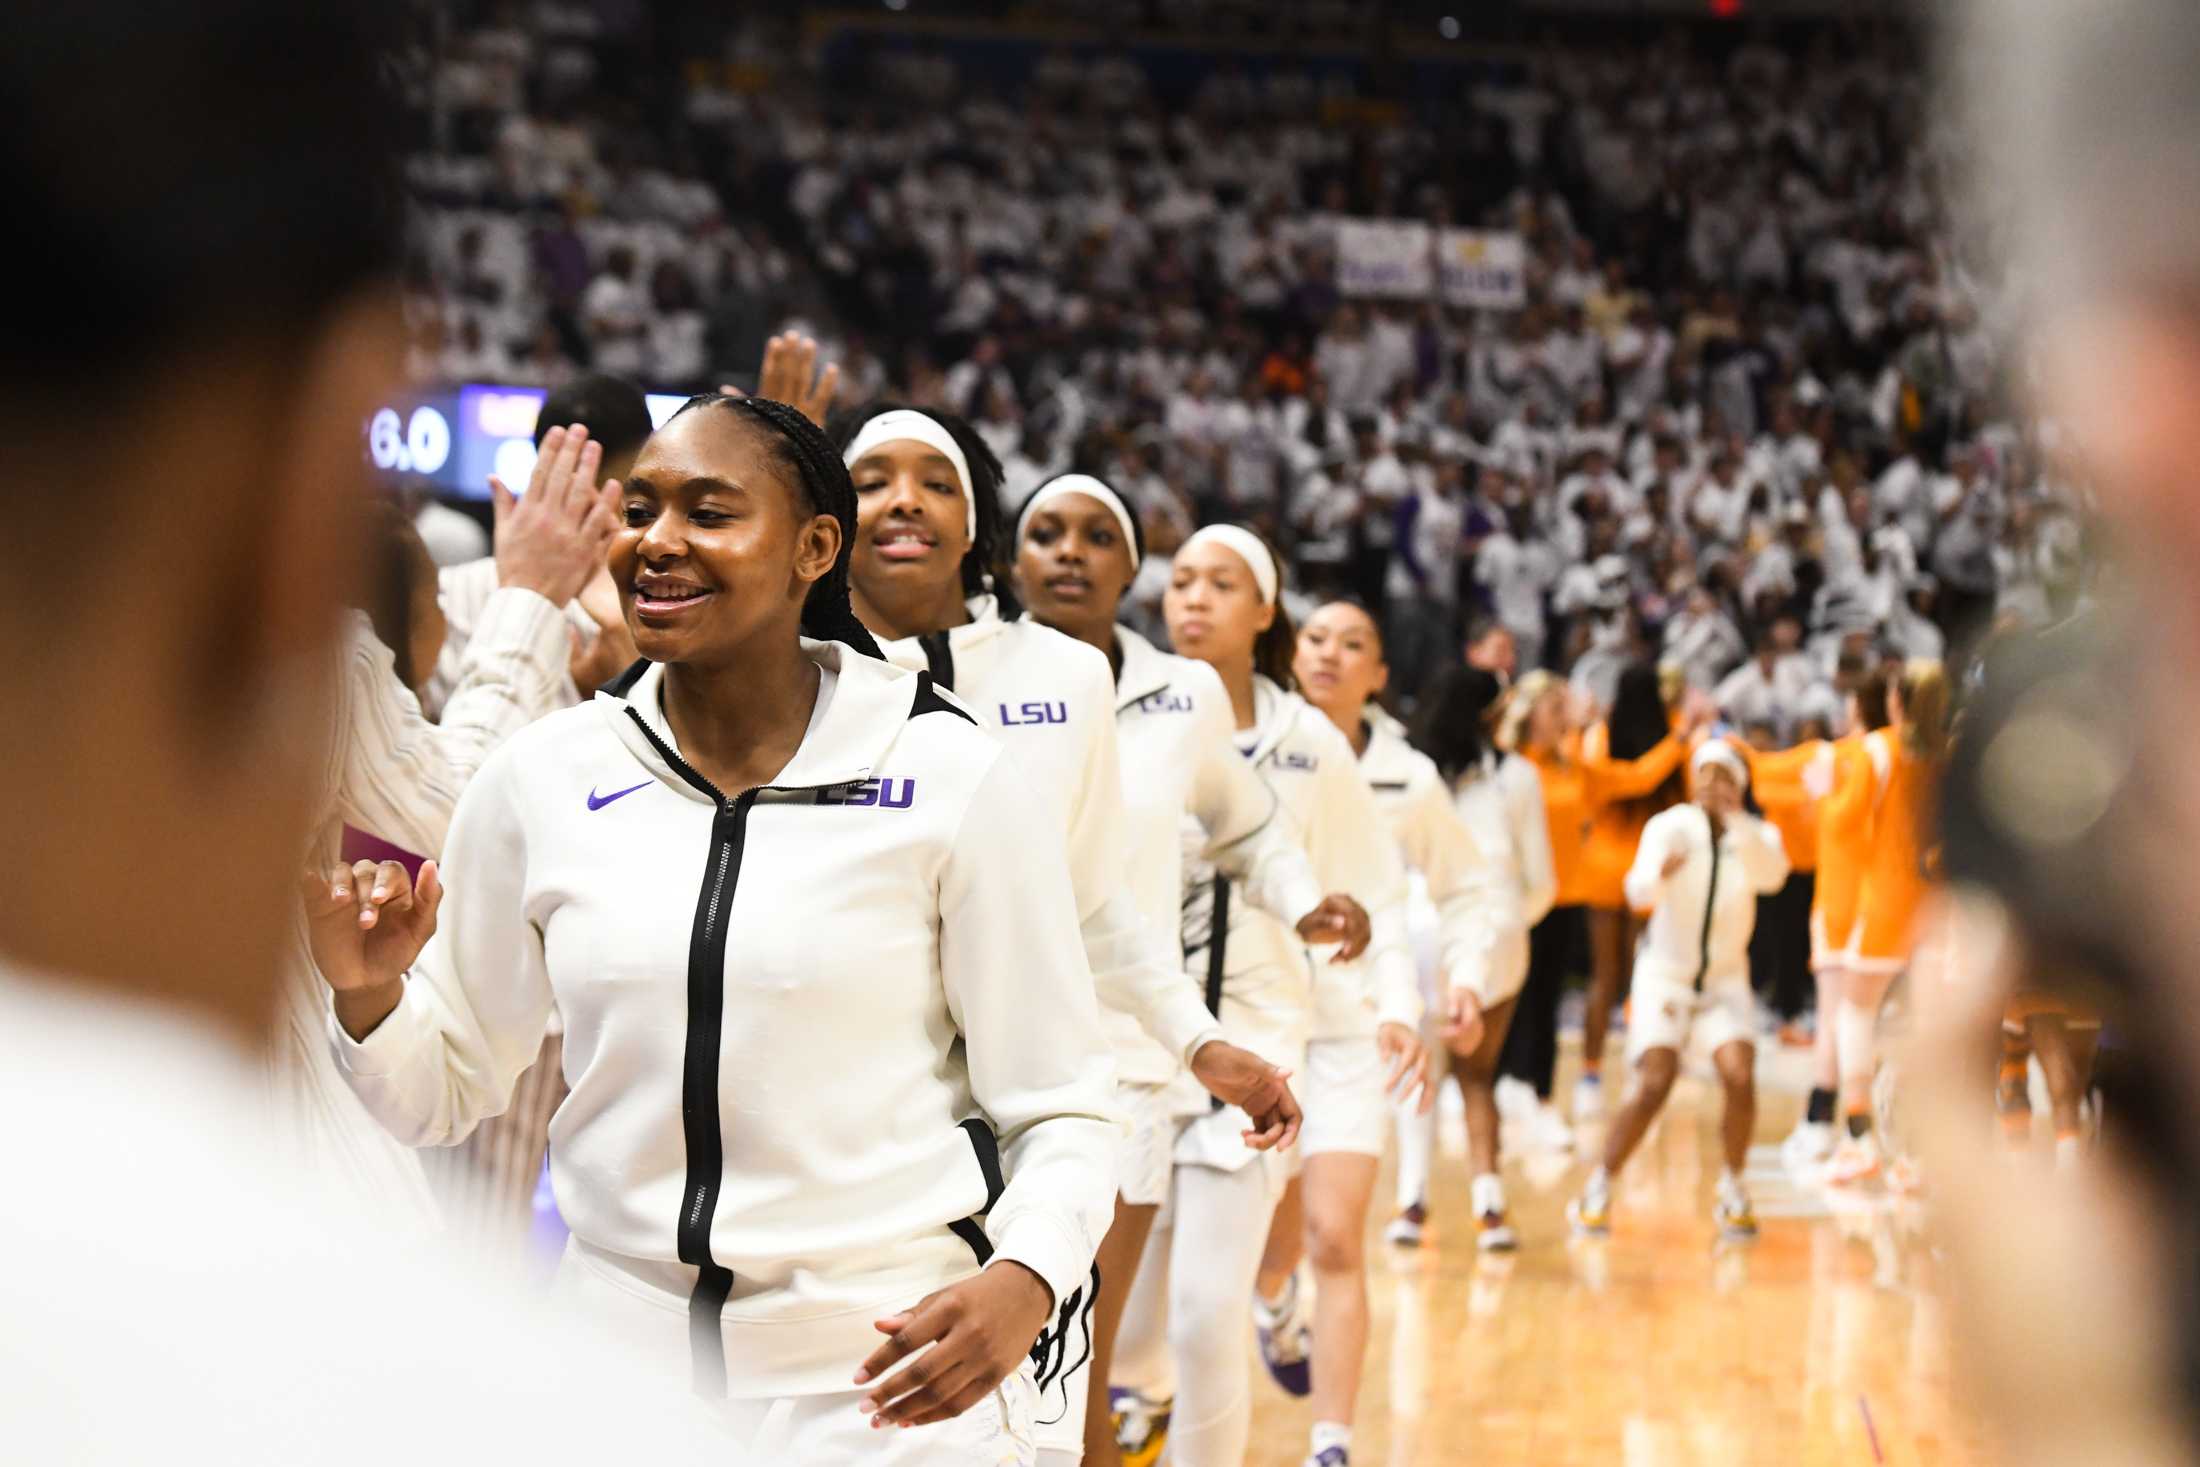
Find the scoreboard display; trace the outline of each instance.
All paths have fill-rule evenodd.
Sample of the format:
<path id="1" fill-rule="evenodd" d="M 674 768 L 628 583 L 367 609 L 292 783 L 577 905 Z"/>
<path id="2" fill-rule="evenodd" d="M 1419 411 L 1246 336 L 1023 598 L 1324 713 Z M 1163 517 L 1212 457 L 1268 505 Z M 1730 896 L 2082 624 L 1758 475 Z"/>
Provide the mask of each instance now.
<path id="1" fill-rule="evenodd" d="M 376 471 L 390 484 L 424 478 L 441 496 L 485 500 L 491 497 L 487 479 L 494 474 L 516 492 L 525 492 L 535 457 L 533 434 L 545 393 L 539 388 L 467 383 L 427 390 L 385 404 L 370 417 L 365 430 L 365 450 Z M 651 393 L 645 396 L 653 425 L 661 425 L 686 399 L 684 395 Z"/>

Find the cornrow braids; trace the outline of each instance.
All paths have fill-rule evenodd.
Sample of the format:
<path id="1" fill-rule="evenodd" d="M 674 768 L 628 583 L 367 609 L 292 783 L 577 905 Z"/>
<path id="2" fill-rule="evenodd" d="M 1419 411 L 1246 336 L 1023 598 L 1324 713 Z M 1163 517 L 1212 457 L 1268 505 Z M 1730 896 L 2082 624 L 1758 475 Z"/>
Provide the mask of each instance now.
<path id="1" fill-rule="evenodd" d="M 673 414 L 674 418 L 694 409 L 718 407 L 743 414 L 770 430 L 777 457 L 798 476 L 806 503 L 813 512 L 832 515 L 841 525 L 842 541 L 833 566 L 809 591 L 801 617 L 801 633 L 814 639 L 843 642 L 861 654 L 878 659 L 882 654 L 873 636 L 856 617 L 850 601 L 850 567 L 857 517 L 855 489 L 839 454 L 823 432 L 795 407 L 768 399 L 707 393 L 692 397 Z"/>
<path id="2" fill-rule="evenodd" d="M 965 486 L 975 508 L 975 537 L 960 566 L 965 597 L 991 594 L 996 598 L 1003 621 L 1018 618 L 1024 610 L 1012 591 L 1007 569 L 1016 548 L 1010 543 L 1014 527 L 1008 522 L 1002 500 L 1003 466 L 989 445 L 964 418 L 945 410 L 882 399 L 834 416 L 827 430 L 836 455 L 843 452 L 871 419 L 894 410 L 919 412 L 941 425 L 961 450 L 975 482 Z"/>

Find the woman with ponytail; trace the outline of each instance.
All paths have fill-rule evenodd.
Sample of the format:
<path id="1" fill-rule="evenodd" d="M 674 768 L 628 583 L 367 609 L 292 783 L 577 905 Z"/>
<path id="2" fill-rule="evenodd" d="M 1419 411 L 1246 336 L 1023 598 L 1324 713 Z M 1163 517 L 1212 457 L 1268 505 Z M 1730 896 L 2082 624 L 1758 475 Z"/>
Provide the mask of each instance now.
<path id="1" fill-rule="evenodd" d="M 1060 849 L 1028 837 L 1032 791 L 1011 759 L 922 678 L 879 662 L 847 599 L 856 496 L 836 453 L 801 413 L 767 399 L 694 398 L 647 441 L 624 487 L 608 566 L 645 668 L 625 688 L 532 724 L 490 758 L 458 802 L 442 874 L 429 862 L 414 885 L 397 864 L 337 870 L 308 893 L 316 959 L 334 992 L 333 1047 L 355 1093 L 384 1126 L 412 1145 L 452 1145 L 507 1103 L 554 1003 L 565 1019 L 568 1096 L 552 1119 L 552 1185 L 572 1233 L 557 1284 L 569 1307 L 721 1406 L 739 1455 L 810 1464 L 1033 1462 L 1033 1343 L 1083 1287 L 1110 1208 L 1116 1133 L 1108 1062 Z"/>
<path id="2" fill-rule="evenodd" d="M 1174 933 L 1180 917 L 1187 815 L 1203 838 L 1192 853 L 1213 864 L 1250 904 L 1293 925 L 1306 942 L 1343 941 L 1355 955 L 1367 944 L 1367 917 L 1349 896 L 1323 896 L 1311 864 L 1269 788 L 1235 749 L 1230 699 L 1211 666 L 1162 651 L 1115 619 L 1144 555 L 1141 526 L 1111 485 L 1085 474 L 1063 474 L 1038 485 L 1015 518 L 1015 585 L 1030 617 L 1105 654 L 1114 672 L 1115 715 L 1124 779 L 1124 818 L 1130 841 L 1126 880 L 1151 931 Z M 1109 1380 L 1116 1336 L 1132 1278 L 1158 1208 L 1168 1198 L 1182 1101 L 1181 1064 L 1124 1012 L 1103 1011 L 1117 1057 L 1120 1106 L 1130 1127 L 1119 1164 L 1116 1220 L 1100 1249 L 1098 1305 L 1093 1318 L 1093 1380 Z M 1115 1463 L 1123 1451 L 1149 1448 L 1161 1403 L 1124 1402 L 1126 1444 L 1120 1446 L 1108 1400 L 1096 1391 L 1087 1405 L 1085 1467 Z"/>
<path id="3" fill-rule="evenodd" d="M 1348 892 L 1370 915 L 1373 939 L 1364 965 L 1309 951 L 1307 939 L 1287 923 L 1234 899 L 1234 884 L 1201 862 L 1191 871 L 1184 906 L 1185 959 L 1228 1033 L 1269 1061 L 1302 1072 L 1307 1116 L 1297 1153 L 1305 1162 L 1306 1227 L 1318 1250 L 1339 1239 L 1338 1273 L 1350 1275 L 1367 1189 L 1351 1183 L 1389 1127 L 1385 1090 L 1429 1100 L 1418 985 L 1405 933 L 1405 877 L 1350 743 L 1330 720 L 1291 690 L 1295 636 L 1280 603 L 1281 564 L 1267 542 L 1243 527 L 1216 524 L 1191 535 L 1175 558 L 1164 610 L 1177 651 L 1211 666 L 1229 697 L 1236 748 L 1274 793 L 1326 890 Z M 1179 1386 L 1168 1454 L 1181 1467 L 1235 1467 L 1244 1460 L 1251 1410 L 1249 1370 L 1242 1349 L 1245 1302 L 1260 1268 L 1266 1227 L 1290 1180 L 1286 1159 L 1254 1154 L 1241 1141 L 1242 1117 L 1196 1111 L 1177 1137 L 1170 1228 L 1154 1232 L 1125 1322 L 1120 1378 L 1147 1395 L 1163 1394 L 1162 1321 Z M 1305 1293 L 1287 1273 L 1282 1296 L 1255 1303 L 1265 1356 L 1280 1385 L 1301 1396 L 1318 1380 L 1344 1420 L 1322 1417 L 1316 1427 L 1349 1437 L 1349 1399 L 1357 1382 L 1366 1329 L 1364 1293 L 1323 1296 L 1337 1323 L 1313 1340 Z"/>
<path id="4" fill-rule="evenodd" d="M 1115 678 L 1107 654 L 1024 615 L 999 564 L 1010 534 L 1000 502 L 1000 466 L 983 440 L 958 416 L 880 403 L 836 421 L 833 434 L 856 495 L 856 528 L 850 563 L 853 609 L 881 641 L 882 656 L 952 691 L 1005 745 L 1035 793 L 1033 808 L 1066 850 L 1086 957 L 1101 1004 L 1158 1045 L 1172 1077 L 1183 1066 L 1212 1097 L 1241 1111 L 1241 1125 L 1259 1147 L 1275 1146 L 1296 1123 L 1297 1104 L 1277 1066 L 1231 1042 L 1185 974 L 1167 929 L 1149 923 L 1124 879 L 1133 848 L 1118 760 Z M 1089 1283 L 1064 1316 L 1071 1332 L 1041 1372 L 1040 1461 L 1074 1465 L 1085 1449 L 1095 1290 Z"/>
<path id="5" fill-rule="evenodd" d="M 1950 735 L 1950 690 L 1942 663 L 1913 659 L 1886 688 L 1888 728 L 1866 738 L 1867 759 L 1852 764 L 1847 799 L 1868 811 L 1869 831 L 1858 881 L 1854 939 L 1845 960 L 1844 990 L 1835 1020 L 1844 1136 L 1834 1156 L 1829 1179 L 1844 1186 L 1878 1175 L 1883 1161 L 1873 1127 L 1872 1090 L 1877 1065 L 1876 1032 L 1880 1007 L 1895 979 L 1908 967 L 1916 940 L 1918 917 L 1931 883 L 1927 868 L 1928 830 Z"/>

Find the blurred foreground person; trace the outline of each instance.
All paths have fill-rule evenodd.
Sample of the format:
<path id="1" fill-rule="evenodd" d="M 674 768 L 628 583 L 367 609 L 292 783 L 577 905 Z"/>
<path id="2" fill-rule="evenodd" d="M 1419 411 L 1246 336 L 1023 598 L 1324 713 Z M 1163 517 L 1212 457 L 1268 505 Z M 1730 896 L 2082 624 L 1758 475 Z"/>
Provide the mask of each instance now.
<path id="1" fill-rule="evenodd" d="M 1946 51 L 1977 165 L 1981 234 L 2006 246 L 2045 410 L 2059 421 L 2066 450 L 2085 465 L 2118 552 L 2119 630 L 2073 628 L 2010 652 L 1960 722 L 1948 784 L 1946 863 L 1954 898 L 1946 974 L 1920 985 L 1919 1010 L 1938 1014 L 1915 1072 L 1941 1081 L 1917 1087 L 1928 1173 L 1958 1285 L 1963 1360 L 2006 1462 L 2153 1463 L 2193 1460 L 2200 1437 L 2200 1311 L 2191 1244 L 2200 1195 L 2200 908 L 2191 891 L 2191 849 L 2200 832 L 2200 771 L 2190 747 L 2200 675 L 2200 501 L 2192 477 L 2200 452 L 2200 321 L 2191 308 L 2200 284 L 2200 10 L 2185 0 L 1977 0 L 1960 8 Z M 2101 1012 L 2121 1053 L 2104 1052 L 2105 1140 L 2089 1166 L 2064 1176 L 1994 1145 L 1990 1093 L 2001 1013 L 2015 991 L 2063 990 Z M 2117 1321 L 2113 1330 L 2069 1330 L 2078 1314 Z"/>
<path id="2" fill-rule="evenodd" d="M 388 388 L 399 352 L 391 162 L 370 5 L 219 0 L 187 10 L 128 0 L 86 0 L 21 25 L 0 55 L 0 177 L 20 248 L 46 281 L 0 327 L 0 431 L 13 513 L 0 545 L 0 625 L 40 706 L 20 699 L 1 723 L 0 1124 L 12 1178 L 0 1219 L 0 1432 L 10 1461 L 85 1463 L 384 1463 L 418 1458 L 598 1462 L 660 1452 L 671 1461 L 729 1460 L 676 1399 L 628 1384 L 623 1365 L 425 1259 L 393 1255 L 382 1218 L 309 1192 L 273 1161 L 258 1076 L 278 1006 L 280 964 L 330 710 L 328 674 L 366 538 L 361 425 Z M 135 136 L 120 154 L 105 140 L 126 116 Z"/>

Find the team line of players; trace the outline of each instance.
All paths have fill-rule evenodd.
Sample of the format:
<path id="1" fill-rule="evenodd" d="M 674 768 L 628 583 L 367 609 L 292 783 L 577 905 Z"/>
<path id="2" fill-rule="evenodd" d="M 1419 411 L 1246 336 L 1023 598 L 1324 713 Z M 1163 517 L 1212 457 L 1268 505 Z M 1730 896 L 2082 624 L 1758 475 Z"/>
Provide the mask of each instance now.
<path id="1" fill-rule="evenodd" d="M 1463 668 L 1424 700 L 1411 733 L 1384 713 L 1381 628 L 1355 603 L 1329 603 L 1292 628 L 1275 552 L 1249 529 L 1210 525 L 1176 554 L 1164 603 L 1173 655 L 1114 621 L 1144 550 L 1138 519 L 1104 482 L 1074 474 L 1041 485 L 1010 522 L 985 442 L 950 414 L 885 404 L 845 416 L 829 438 L 799 412 L 759 399 L 698 398 L 649 438 L 620 485 L 607 568 L 646 668 L 525 729 L 486 760 L 459 800 L 440 866 L 340 865 L 310 896 L 315 959 L 334 992 L 328 1054 L 370 1114 L 407 1145 L 458 1144 L 499 1114 L 560 1025 L 562 1094 L 547 1122 L 553 1187 L 570 1230 L 560 1296 L 713 1396 L 753 1451 L 808 1462 L 1118 1461 L 1106 1386 L 1173 1403 L 1169 1459 L 1186 1467 L 1242 1462 L 1250 1429 L 1249 1301 L 1278 1379 L 1314 1398 L 1310 1464 L 1346 1464 L 1368 1327 L 1363 1244 L 1378 1164 L 1400 1103 L 1425 1114 L 1446 1065 L 1466 1093 L 1478 1241 L 1511 1247 L 1491 1085 L 1573 831 L 1551 793 L 1581 784 L 1581 739 L 1564 728 L 1562 688 Z M 1744 796 L 1816 801 L 1817 952 L 1828 1065 L 1850 1107 L 1844 1175 L 1868 1172 L 1871 1021 L 1906 955 L 1927 883 L 1917 820 L 1946 741 L 1946 690 L 1936 667 L 1912 666 L 1842 741 L 1765 756 L 1682 719 L 1655 763 L 1685 767 L 1691 798 L 1641 819 L 1622 887 L 1648 926 L 1636 951 L 1628 1051 L 1635 1084 L 1573 1215 L 1588 1230 L 1608 1225 L 1610 1179 L 1653 1116 L 1693 1035 L 1710 1047 L 1729 1105 L 1716 1221 L 1730 1235 L 1755 1230 L 1739 1175 L 1753 1114 L 1749 941 L 1758 898 L 1781 887 L 1796 853 Z M 1429 963 L 1415 963 L 1408 893 L 1426 892 Z M 546 437 L 536 492 L 579 459 Z M 1298 1296 L 1303 1257 L 1320 1306 Z"/>

